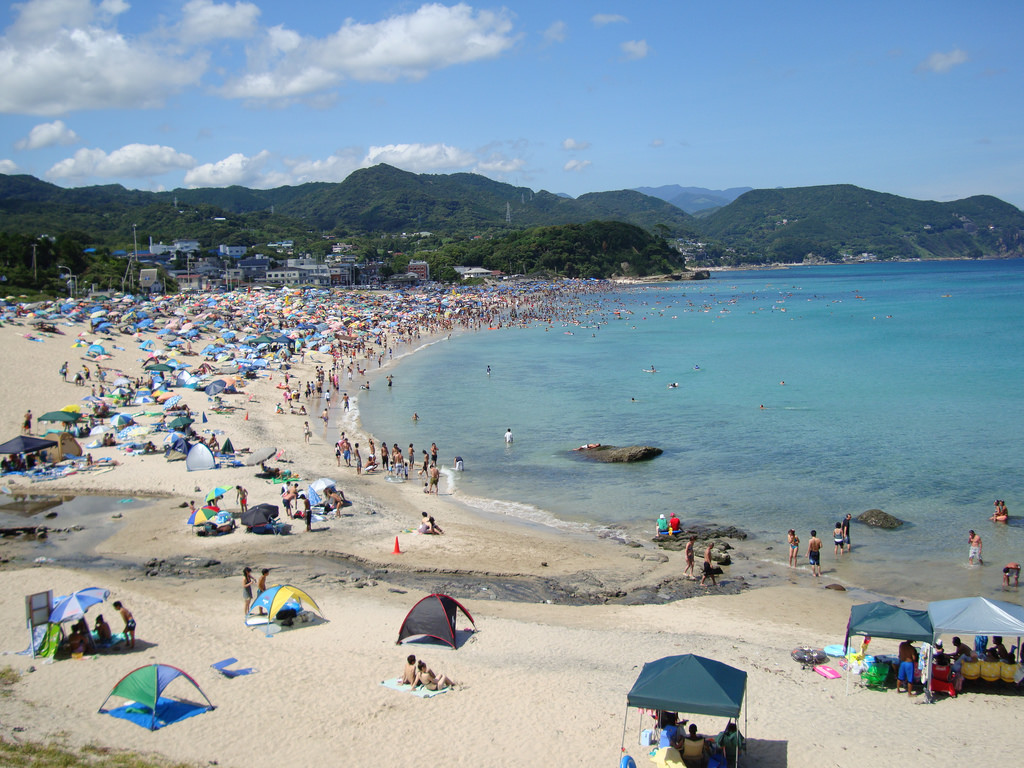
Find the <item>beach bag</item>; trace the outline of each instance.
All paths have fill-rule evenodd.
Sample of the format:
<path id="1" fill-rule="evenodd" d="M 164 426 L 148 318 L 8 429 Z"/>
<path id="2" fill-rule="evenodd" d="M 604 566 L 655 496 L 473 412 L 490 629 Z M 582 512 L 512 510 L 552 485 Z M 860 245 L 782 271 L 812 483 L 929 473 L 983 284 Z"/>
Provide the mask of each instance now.
<path id="1" fill-rule="evenodd" d="M 644 747 L 649 746 L 658 745 L 659 740 L 655 730 L 651 729 L 645 729 L 640 732 L 639 745 Z"/>

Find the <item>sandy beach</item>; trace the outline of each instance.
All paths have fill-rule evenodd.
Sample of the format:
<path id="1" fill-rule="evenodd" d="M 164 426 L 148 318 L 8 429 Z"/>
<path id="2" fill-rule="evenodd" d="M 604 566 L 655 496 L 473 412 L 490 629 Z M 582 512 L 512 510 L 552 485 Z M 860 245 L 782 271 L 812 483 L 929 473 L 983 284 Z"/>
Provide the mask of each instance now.
<path id="1" fill-rule="evenodd" d="M 275 414 L 283 374 L 276 370 L 246 382 L 240 394 L 224 397 L 235 409 L 217 414 L 203 391 L 179 390 L 186 404 L 209 420 L 194 427 L 221 431 L 239 449 L 272 446 L 280 453 L 270 465 L 299 474 L 302 486 L 319 477 L 333 478 L 351 503 L 339 518 L 317 523 L 309 534 L 297 520 L 290 535 L 198 537 L 186 523 L 188 500 L 198 502 L 214 486 L 247 488 L 249 505 L 280 502 L 280 486 L 254 476 L 260 467 L 248 466 L 193 472 L 159 454 L 129 455 L 115 447 L 91 449 L 94 459 L 118 462 L 111 471 L 86 471 L 43 483 L 6 475 L 2 483 L 11 493 L 109 496 L 109 508 L 75 520 L 40 520 L 54 530 L 45 544 L 14 538 L 0 540 L 0 649 L 21 678 L 0 701 L 0 737 L 124 748 L 191 763 L 230 766 L 313 765 L 333 755 L 353 765 L 617 765 L 628 692 L 643 664 L 668 655 L 696 652 L 748 671 L 748 692 L 740 726 L 749 740 L 748 764 L 766 766 L 857 766 L 879 762 L 918 766 L 978 751 L 970 735 L 993 733 L 993 724 L 1010 724 L 1014 698 L 983 691 L 928 705 L 923 697 L 874 692 L 805 670 L 789 657 L 793 647 L 841 644 L 851 605 L 866 601 L 864 594 L 825 589 L 802 573 L 779 573 L 740 554 L 717 589 L 683 580 L 684 554 L 663 551 L 650 542 L 570 533 L 481 514 L 461 504 L 442 476 L 439 495 L 426 495 L 415 471 L 404 484 L 337 465 L 333 445 L 338 430 L 365 446 L 363 425 L 333 397 L 326 431 L 318 398 L 301 399 L 310 415 Z M 49 663 L 16 653 L 28 645 L 24 596 L 51 588 L 58 595 L 88 586 L 106 587 L 132 611 L 138 623 L 137 648 Z M 2 440 L 18 435 L 27 409 L 37 416 L 80 401 L 90 390 L 62 380 L 58 367 L 82 368 L 84 348 L 71 348 L 81 325 L 59 325 L 63 335 L 35 333 L 25 324 L 0 327 L 0 354 L 14 363 L 0 370 Z M 217 709 L 154 732 L 96 712 L 115 682 L 132 669 L 150 663 L 174 664 L 194 676 Z M 241 568 L 271 568 L 269 583 L 293 584 L 314 596 L 327 621 L 272 634 L 244 625 Z M 415 602 L 431 592 L 452 592 L 473 615 L 477 630 L 459 650 L 424 644 L 395 646 L 401 621 Z M 430 699 L 380 686 L 399 673 L 408 652 L 457 681 L 455 689 Z M 137 378 L 146 359 L 138 344 L 154 335 L 112 335 L 102 367 Z M 641 766 L 649 763 L 636 738 L 651 720 L 632 709 L 626 718 L 625 748 Z M 331 365 L 328 354 L 310 353 L 288 371 L 299 383 L 311 380 L 318 365 Z M 229 656 L 258 672 L 232 680 L 218 674 L 210 665 Z M 1017 753 L 1013 735 L 984 744 L 984 752 L 998 760 Z M 428 537 L 414 532 L 423 511 L 435 516 L 446 534 Z M 395 363 L 369 360 L 367 382 L 378 388 Z M 727 721 L 694 715 L 700 731 L 714 735 Z M 106 602 L 87 614 L 102 612 L 117 630 L 121 623 Z M 897 641 L 875 640 L 873 652 L 896 652 Z M 401 352 L 442 337 L 423 335 Z M 238 511 L 234 493 L 228 493 L 225 508 Z M 305 443 L 302 423 L 309 420 L 313 436 Z M 358 408 L 359 391 L 342 386 Z M 150 503 L 120 505 L 128 497 Z M 36 436 L 49 427 L 34 422 Z"/>

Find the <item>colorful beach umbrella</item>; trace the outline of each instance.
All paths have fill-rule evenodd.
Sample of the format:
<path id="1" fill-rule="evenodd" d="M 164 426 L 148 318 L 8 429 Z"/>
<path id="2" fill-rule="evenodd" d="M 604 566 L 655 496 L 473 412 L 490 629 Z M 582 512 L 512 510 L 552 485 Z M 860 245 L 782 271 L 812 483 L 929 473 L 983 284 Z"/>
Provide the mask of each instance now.
<path id="1" fill-rule="evenodd" d="M 220 510 L 216 508 L 208 506 L 204 506 L 201 508 L 197 509 L 188 517 L 188 525 L 200 525 L 212 521 L 219 514 Z"/>
<path id="2" fill-rule="evenodd" d="M 215 487 L 206 494 L 205 500 L 209 502 L 215 499 L 220 498 L 231 491 L 231 488 L 219 487 Z"/>

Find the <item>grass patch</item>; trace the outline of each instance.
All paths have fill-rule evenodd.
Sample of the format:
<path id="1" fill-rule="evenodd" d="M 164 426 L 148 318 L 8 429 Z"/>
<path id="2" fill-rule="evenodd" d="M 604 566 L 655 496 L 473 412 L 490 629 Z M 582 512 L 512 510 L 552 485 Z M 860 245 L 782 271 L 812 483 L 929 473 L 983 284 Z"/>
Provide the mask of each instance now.
<path id="1" fill-rule="evenodd" d="M 14 669 L 8 665 L 0 669 L 0 696 L 7 697 L 13 695 L 12 686 L 20 680 L 20 674 Z"/>
<path id="2" fill-rule="evenodd" d="M 8 768 L 96 768 L 100 766 L 104 768 L 197 768 L 193 765 L 173 762 L 156 757 L 146 757 L 130 752 L 106 748 L 92 745 L 75 749 L 55 744 L 43 744 L 31 742 L 15 743 L 0 736 L 0 764 Z"/>

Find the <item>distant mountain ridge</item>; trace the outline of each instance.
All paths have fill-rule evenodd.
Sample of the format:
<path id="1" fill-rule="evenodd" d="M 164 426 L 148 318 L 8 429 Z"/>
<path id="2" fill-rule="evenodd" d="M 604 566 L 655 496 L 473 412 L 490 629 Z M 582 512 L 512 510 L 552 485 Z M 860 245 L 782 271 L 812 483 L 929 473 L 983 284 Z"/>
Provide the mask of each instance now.
<path id="1" fill-rule="evenodd" d="M 835 261 L 864 254 L 879 258 L 956 258 L 1024 256 L 1024 212 L 992 196 L 976 196 L 952 202 L 919 201 L 848 185 L 752 190 L 711 190 L 676 185 L 584 194 L 575 199 L 498 182 L 478 174 L 414 174 L 384 164 L 355 171 L 340 183 L 317 182 L 264 190 L 235 187 L 146 192 L 110 185 L 65 189 L 32 177 L 0 175 L 0 232 L 36 237 L 41 233 L 80 232 L 82 242 L 124 248 L 137 225 L 139 235 L 169 242 L 177 238 L 196 238 L 205 243 L 248 244 L 299 235 L 319 240 L 319 235 L 399 234 L 404 232 L 496 236 L 536 227 L 611 221 L 628 223 L 667 239 L 677 238 L 687 244 L 687 259 L 698 265 Z M 704 210 L 698 219 L 658 195 L 709 197 L 738 195 L 722 207 Z"/>
<path id="2" fill-rule="evenodd" d="M 848 185 L 827 185 L 823 186 L 749 191 L 699 222 L 701 232 L 754 262 L 798 263 L 808 260 L 835 261 L 845 257 L 864 255 L 879 258 L 970 258 L 1024 256 L 1024 213 L 1012 205 L 991 196 L 975 196 L 952 202 L 919 201 Z"/>
<path id="3" fill-rule="evenodd" d="M 665 201 L 630 190 L 588 193 L 574 199 L 498 182 L 477 174 L 414 174 L 383 164 L 355 171 L 340 183 L 319 182 L 262 190 L 240 187 L 185 189 L 161 192 L 139 192 L 115 185 L 66 189 L 26 176 L 0 176 L 0 210 L 8 227 L 35 232 L 48 219 L 53 219 L 52 228 L 91 203 L 109 220 L 115 214 L 120 219 L 129 208 L 138 219 L 147 209 L 177 201 L 178 206 L 203 206 L 236 215 L 265 214 L 270 211 L 310 228 L 326 231 L 342 229 L 363 233 L 417 231 L 450 232 L 472 229 L 480 231 L 514 231 L 532 227 L 611 220 L 633 224 L 649 231 L 662 228 L 674 237 L 694 234 L 693 217 Z M 153 232 L 155 237 L 176 237 L 179 233 Z M 77 216 L 72 216 L 76 228 L 87 229 Z"/>
<path id="4" fill-rule="evenodd" d="M 661 199 L 684 210 L 689 214 L 693 215 L 699 212 L 726 206 L 741 195 L 754 189 L 750 187 L 739 187 L 722 190 L 713 190 L 700 187 L 685 187 L 678 185 L 665 185 L 657 187 L 639 187 L 634 189 L 640 193 Z"/>

